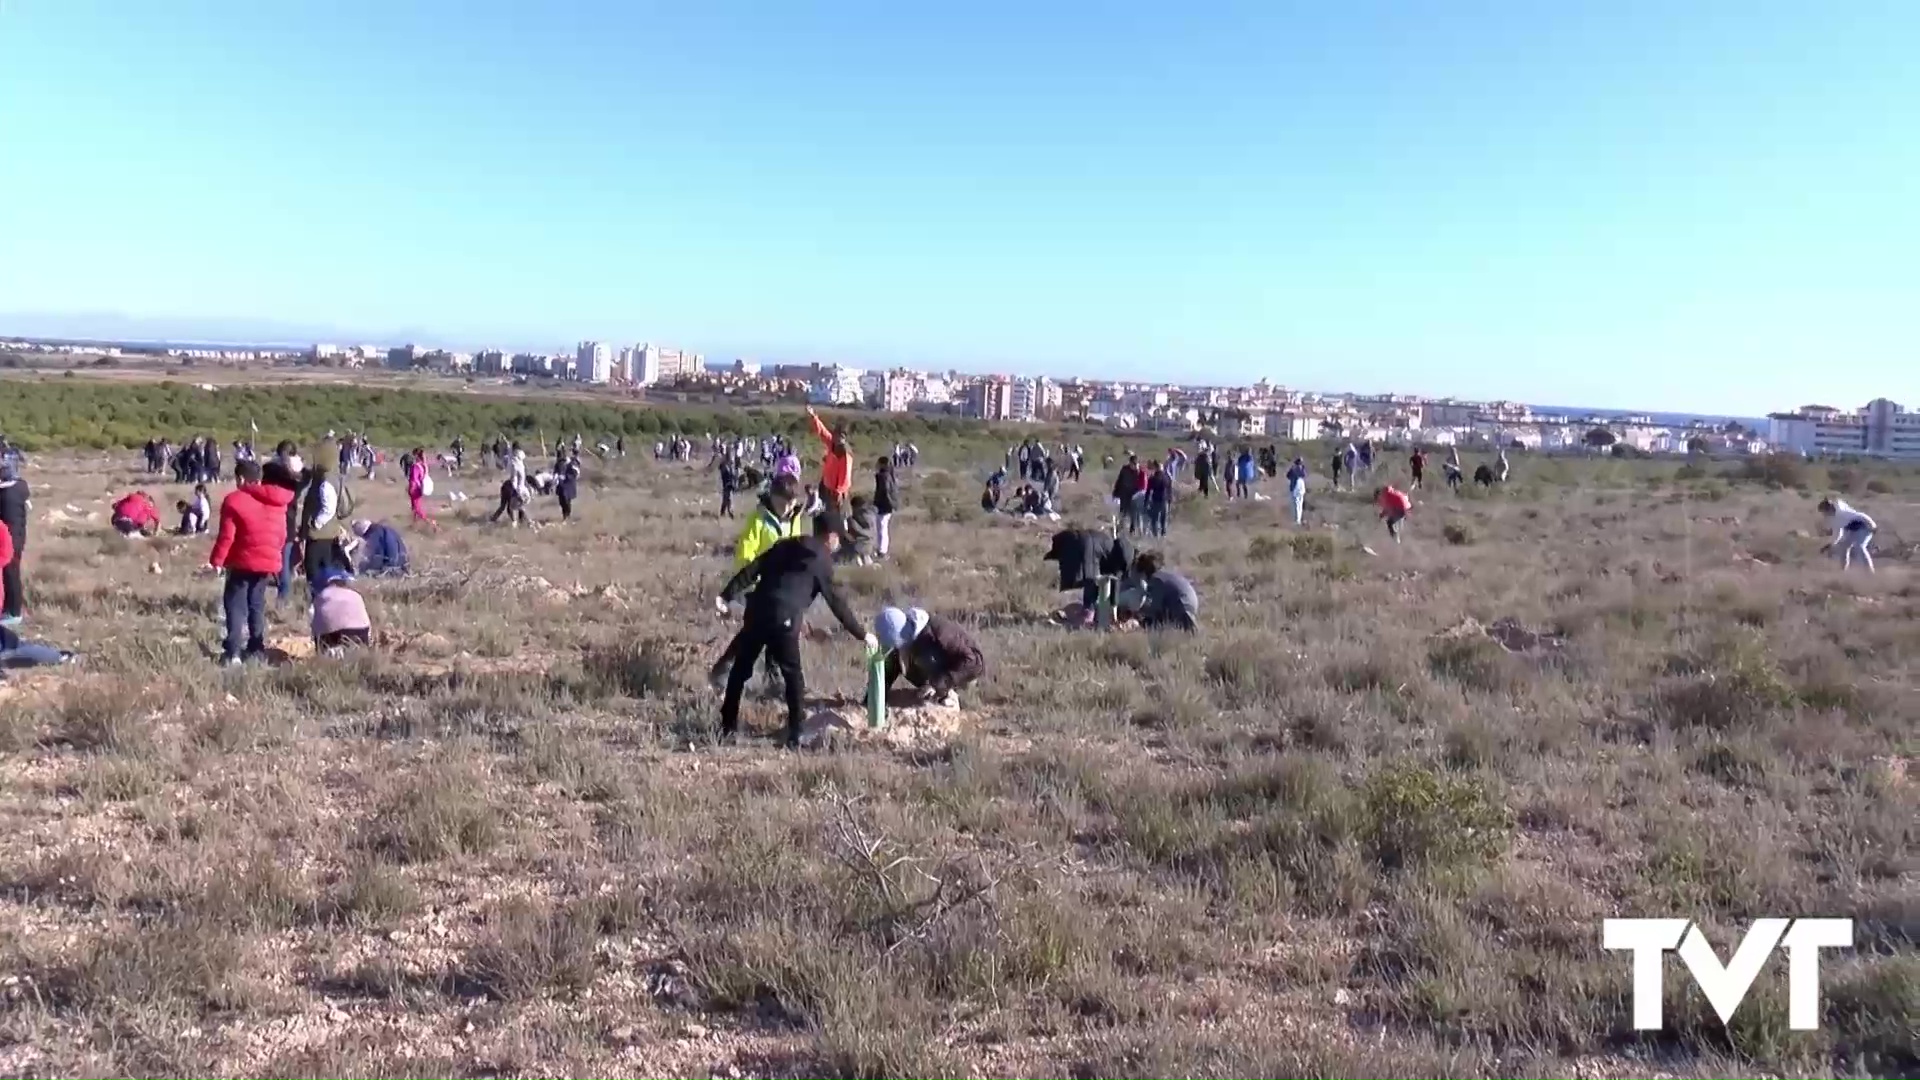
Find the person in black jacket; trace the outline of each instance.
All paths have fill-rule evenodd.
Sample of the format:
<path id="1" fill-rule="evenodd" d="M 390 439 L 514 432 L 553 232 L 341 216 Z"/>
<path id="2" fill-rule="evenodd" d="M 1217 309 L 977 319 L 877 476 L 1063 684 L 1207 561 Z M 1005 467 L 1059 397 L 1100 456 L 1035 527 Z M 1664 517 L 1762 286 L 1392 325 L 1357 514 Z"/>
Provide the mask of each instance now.
<path id="1" fill-rule="evenodd" d="M 740 698 L 762 651 L 769 653 L 782 678 L 787 715 L 785 746 L 797 749 L 804 716 L 804 677 L 801 664 L 800 637 L 804 615 L 816 597 L 824 598 L 831 612 L 851 637 L 864 641 L 870 651 L 878 648 L 877 639 L 865 629 L 836 589 L 833 580 L 833 562 L 845 529 L 838 515 L 830 511 L 815 517 L 812 537 L 781 540 L 741 570 L 727 583 L 715 604 L 723 614 L 734 599 L 747 592 L 743 625 L 726 652 L 733 656 L 721 708 L 721 739 L 730 741 L 737 736 Z"/>
<path id="2" fill-rule="evenodd" d="M 571 520 L 573 504 L 578 494 L 578 483 L 581 472 L 581 466 L 577 449 L 567 449 L 563 454 L 555 486 L 555 492 L 562 514 L 562 522 Z"/>
<path id="3" fill-rule="evenodd" d="M 1135 550 L 1128 540 L 1095 530 L 1065 530 L 1054 535 L 1050 549 L 1043 559 L 1058 563 L 1061 591 L 1081 588 L 1082 620 L 1091 623 L 1098 596 L 1099 581 L 1103 577 L 1121 577 L 1129 573 L 1135 560 Z"/>
<path id="4" fill-rule="evenodd" d="M 1141 531 L 1143 508 L 1140 496 L 1144 489 L 1142 473 L 1136 455 L 1130 454 L 1117 475 L 1112 495 L 1119 513 L 1126 518 L 1128 536 L 1134 535 Z"/>
<path id="5" fill-rule="evenodd" d="M 295 566 L 299 561 L 298 529 L 301 498 L 307 478 L 307 471 L 296 444 L 289 440 L 283 440 L 277 445 L 274 457 L 262 466 L 262 482 L 285 488 L 294 493 L 294 498 L 288 503 L 286 513 L 286 540 L 283 550 L 282 569 L 277 581 L 277 597 L 279 603 L 285 603 L 291 592 Z"/>
<path id="6" fill-rule="evenodd" d="M 23 563 L 27 540 L 27 528 L 30 504 L 30 491 L 27 482 L 19 476 L 19 465 L 12 455 L 0 454 L 0 522 L 11 534 L 11 552 L 0 572 L 0 595 L 5 598 L 0 604 L 0 623 L 16 625 L 24 619 Z"/>
<path id="7" fill-rule="evenodd" d="M 884 456 L 878 459 L 875 476 L 875 492 L 872 502 L 875 519 L 875 537 L 874 554 L 877 559 L 884 560 L 888 557 L 890 549 L 890 520 L 898 505 L 898 491 L 891 458 Z"/>
<path id="8" fill-rule="evenodd" d="M 1151 465 L 1145 494 L 1148 535 L 1166 537 L 1170 509 L 1173 499 L 1173 476 L 1156 460 Z"/>

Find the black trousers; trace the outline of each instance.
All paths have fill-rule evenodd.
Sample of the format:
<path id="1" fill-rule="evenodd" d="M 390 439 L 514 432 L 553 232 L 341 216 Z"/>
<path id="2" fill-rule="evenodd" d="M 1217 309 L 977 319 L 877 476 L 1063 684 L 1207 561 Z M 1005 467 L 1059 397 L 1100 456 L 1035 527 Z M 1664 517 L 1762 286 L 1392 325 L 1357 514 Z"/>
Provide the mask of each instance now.
<path id="1" fill-rule="evenodd" d="M 558 489 L 555 494 L 562 513 L 563 521 L 570 520 L 573 502 L 573 498 L 563 489 Z"/>
<path id="2" fill-rule="evenodd" d="M 721 492 L 721 499 L 720 514 L 729 518 L 733 517 L 733 485 L 722 485 Z"/>
<path id="3" fill-rule="evenodd" d="M 528 523 L 528 517 L 525 510 L 525 506 L 517 494 L 511 480 L 502 483 L 499 506 L 489 519 L 490 522 L 498 522 L 504 514 L 509 521 L 524 524 Z"/>
<path id="4" fill-rule="evenodd" d="M 229 570 L 223 589 L 223 602 L 226 620 L 226 631 L 222 658 L 231 658 L 264 651 L 267 626 L 265 604 L 268 589 L 276 575 Z"/>
<path id="5" fill-rule="evenodd" d="M 6 617 L 18 617 L 24 615 L 24 592 L 22 568 L 24 553 L 17 548 L 13 557 L 0 572 L 0 593 L 4 593 L 4 609 L 0 614 Z"/>
<path id="6" fill-rule="evenodd" d="M 801 663 L 798 620 L 780 624 L 749 618 L 726 651 L 733 656 L 721 709 L 721 731 L 724 736 L 737 732 L 740 700 L 754 667 L 764 651 L 782 677 L 787 716 L 786 741 L 789 746 L 797 745 L 804 717 L 804 680 Z"/>

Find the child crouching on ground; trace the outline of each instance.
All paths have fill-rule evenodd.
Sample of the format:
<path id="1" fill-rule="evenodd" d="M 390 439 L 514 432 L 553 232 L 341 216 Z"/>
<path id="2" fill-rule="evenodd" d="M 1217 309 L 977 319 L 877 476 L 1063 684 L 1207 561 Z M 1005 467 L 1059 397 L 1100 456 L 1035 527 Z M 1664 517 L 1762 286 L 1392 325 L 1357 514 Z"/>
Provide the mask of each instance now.
<path id="1" fill-rule="evenodd" d="M 205 484 L 197 484 L 195 488 L 191 500 L 177 500 L 176 507 L 181 515 L 181 522 L 176 535 L 200 535 L 208 532 L 211 515 L 211 505 Z"/>
<path id="2" fill-rule="evenodd" d="M 329 566 L 322 570 L 314 586 L 312 629 L 316 650 L 337 656 L 348 647 L 362 647 L 371 645 L 371 625 L 364 599 L 347 584 L 352 579 L 348 573 L 336 566 Z"/>

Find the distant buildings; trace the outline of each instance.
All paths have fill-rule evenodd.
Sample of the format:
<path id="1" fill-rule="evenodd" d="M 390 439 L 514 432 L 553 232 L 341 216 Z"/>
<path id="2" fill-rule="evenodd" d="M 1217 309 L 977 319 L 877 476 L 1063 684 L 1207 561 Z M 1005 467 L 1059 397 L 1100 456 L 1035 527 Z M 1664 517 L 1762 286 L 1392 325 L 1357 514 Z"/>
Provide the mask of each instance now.
<path id="1" fill-rule="evenodd" d="M 1875 399 L 1859 410 L 1849 411 L 1814 404 L 1789 412 L 1770 414 L 1768 441 L 1776 449 L 1809 455 L 1861 455 L 1920 461 L 1920 413 L 1914 413 L 1885 398 Z"/>
<path id="2" fill-rule="evenodd" d="M 814 404 L 829 405 L 859 405 L 865 402 L 865 391 L 862 384 L 863 372 L 859 369 L 834 365 L 818 369 L 808 388 L 808 401 Z"/>
<path id="3" fill-rule="evenodd" d="M 580 381 L 596 384 L 606 384 L 612 380 L 612 352 L 606 344 L 594 341 L 581 341 L 575 349 L 574 377 Z"/>
<path id="4" fill-rule="evenodd" d="M 988 421 L 1003 421 L 1011 418 L 1013 407 L 1013 381 L 1005 376 L 989 376 L 976 381 L 969 387 L 966 408 L 966 415 Z"/>

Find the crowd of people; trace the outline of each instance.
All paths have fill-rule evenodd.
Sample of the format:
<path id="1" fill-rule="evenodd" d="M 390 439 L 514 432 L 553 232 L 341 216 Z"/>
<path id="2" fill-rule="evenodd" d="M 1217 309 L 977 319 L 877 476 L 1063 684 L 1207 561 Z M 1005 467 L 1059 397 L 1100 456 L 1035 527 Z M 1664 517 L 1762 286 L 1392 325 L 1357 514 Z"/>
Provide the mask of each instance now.
<path id="1" fill-rule="evenodd" d="M 872 458 L 871 489 L 856 484 L 857 454 L 847 431 L 808 411 L 817 471 L 809 481 L 800 446 L 782 437 L 707 436 L 707 464 L 720 480 L 720 514 L 733 518 L 736 495 L 752 499 L 734 543 L 732 571 L 714 602 L 722 613 L 741 603 L 742 622 L 708 672 L 721 696 L 721 737 L 736 736 L 742 691 L 760 666 L 785 699 L 787 745 L 797 744 L 804 717 L 805 680 L 800 647 L 808 609 L 818 600 L 884 670 L 883 691 L 904 677 L 923 701 L 951 705 L 988 670 L 986 655 L 961 622 L 918 607 L 889 605 L 863 624 L 834 584 L 837 565 L 886 561 L 894 546 L 893 520 L 902 506 L 898 471 L 918 464 L 918 448 L 901 442 Z M 244 439 L 231 447 L 231 487 L 214 506 L 210 486 L 221 482 L 222 455 L 215 439 L 198 435 L 177 448 L 162 438 L 147 442 L 145 470 L 194 487 L 176 503 L 178 536 L 213 535 L 206 565 L 223 577 L 220 663 L 239 666 L 266 652 L 270 593 L 284 606 L 304 576 L 313 645 L 329 654 L 373 643 L 373 623 L 355 580 L 408 574 L 408 547 L 395 525 L 354 515 L 349 476 L 373 477 L 382 457 L 363 437 L 329 435 L 308 463 L 296 442 L 283 441 L 262 461 Z M 1102 528 L 1069 528 L 1053 533 L 1043 559 L 1056 563 L 1060 590 L 1079 593 L 1066 615 L 1069 625 L 1106 627 L 1131 621 L 1148 630 L 1197 631 L 1202 601 L 1190 578 L 1135 542 L 1165 537 L 1186 476 L 1199 498 L 1249 499 L 1262 479 L 1284 476 L 1292 522 L 1303 524 L 1311 478 L 1303 456 L 1283 462 L 1276 447 L 1222 449 L 1202 440 L 1146 459 L 1127 452 L 1113 474 L 1111 521 Z M 31 502 L 20 454 L 0 441 L 0 663 L 63 662 L 70 654 L 18 639 L 15 629 L 25 621 L 23 567 Z M 1028 439 L 1013 447 L 987 480 L 982 506 L 1027 515 L 1059 515 L 1061 482 L 1081 478 L 1083 448 Z M 581 481 L 583 435 L 557 445 L 551 467 L 530 475 L 523 445 L 503 437 L 482 443 L 482 462 L 504 473 L 493 520 L 525 525 L 534 495 L 554 496 L 563 522 L 572 519 Z M 1426 476 L 1427 454 L 1416 448 L 1408 455 L 1405 486 L 1387 481 L 1376 448 L 1366 441 L 1340 446 L 1328 462 L 1332 490 L 1375 483 L 1372 500 L 1390 538 L 1399 543 Z M 399 461 L 414 526 L 434 531 L 435 465 L 453 475 L 466 466 L 465 442 L 455 438 L 445 454 L 414 446 Z M 1872 572 L 1873 518 L 1833 498 L 1818 507 L 1835 532 L 1823 551 Z M 135 490 L 113 501 L 110 526 L 125 536 L 153 536 L 166 526 L 151 495 Z M 1511 468 L 1503 449 L 1474 469 L 1474 479 L 1489 486 L 1507 482 Z M 694 464 L 696 443 L 680 436 L 655 445 L 657 460 Z M 1455 447 L 1442 463 L 1448 488 L 1458 490 L 1465 471 Z M 623 436 L 593 446 L 597 457 L 625 456 Z M 1001 489 L 1018 478 L 1010 498 Z"/>

